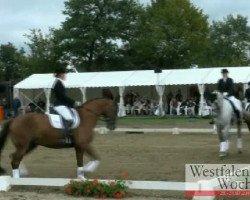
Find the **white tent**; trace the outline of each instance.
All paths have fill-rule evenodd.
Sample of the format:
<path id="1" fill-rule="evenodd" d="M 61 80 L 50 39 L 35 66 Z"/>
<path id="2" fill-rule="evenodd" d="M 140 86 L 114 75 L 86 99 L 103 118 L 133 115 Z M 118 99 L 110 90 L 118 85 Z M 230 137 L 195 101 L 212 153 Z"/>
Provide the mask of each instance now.
<path id="1" fill-rule="evenodd" d="M 71 73 L 68 74 L 65 84 L 67 88 L 76 89 L 80 89 L 82 96 L 82 102 L 86 101 L 86 89 L 89 88 L 118 87 L 119 89 L 120 100 L 119 111 L 119 116 L 125 116 L 125 109 L 123 105 L 123 99 L 125 88 L 135 86 L 155 86 L 159 99 L 160 115 L 164 115 L 162 98 L 166 87 L 173 85 L 197 85 L 201 96 L 200 107 L 201 111 L 204 99 L 205 84 L 216 84 L 218 80 L 221 76 L 220 72 L 222 68 L 199 68 L 197 69 L 183 69 L 163 70 L 162 73 L 156 74 L 153 70 L 133 71 L 102 72 Z M 24 97 L 30 101 L 32 101 L 31 96 L 37 96 L 44 95 L 46 99 L 47 111 L 50 104 L 50 93 L 55 79 L 52 74 L 33 74 L 14 86 L 14 96 Z M 234 79 L 235 83 L 241 83 L 246 88 L 248 81 L 250 81 L 250 67 L 231 67 L 227 69 L 230 71 L 230 76 Z"/>

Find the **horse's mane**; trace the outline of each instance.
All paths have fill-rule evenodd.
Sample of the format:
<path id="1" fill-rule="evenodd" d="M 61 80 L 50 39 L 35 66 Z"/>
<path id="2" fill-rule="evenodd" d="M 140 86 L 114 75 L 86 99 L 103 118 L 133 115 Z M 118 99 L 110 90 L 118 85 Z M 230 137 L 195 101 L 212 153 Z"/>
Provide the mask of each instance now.
<path id="1" fill-rule="evenodd" d="M 78 107 L 81 108 L 92 102 L 96 100 L 112 100 L 108 98 L 96 98 L 88 100 L 80 106 Z"/>

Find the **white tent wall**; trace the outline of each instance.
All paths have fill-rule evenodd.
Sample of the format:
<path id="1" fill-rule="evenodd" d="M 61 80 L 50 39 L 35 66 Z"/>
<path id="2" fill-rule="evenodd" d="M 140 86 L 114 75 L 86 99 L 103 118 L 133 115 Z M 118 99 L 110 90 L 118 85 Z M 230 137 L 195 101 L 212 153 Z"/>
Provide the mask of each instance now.
<path id="1" fill-rule="evenodd" d="M 25 90 L 20 89 L 19 92 L 19 98 L 21 102 L 22 107 L 24 108 L 30 104 L 31 103 L 35 103 L 39 101 L 37 100 L 41 100 L 45 102 L 46 102 L 46 96 L 43 89 L 31 89 L 33 90 L 23 89 Z"/>

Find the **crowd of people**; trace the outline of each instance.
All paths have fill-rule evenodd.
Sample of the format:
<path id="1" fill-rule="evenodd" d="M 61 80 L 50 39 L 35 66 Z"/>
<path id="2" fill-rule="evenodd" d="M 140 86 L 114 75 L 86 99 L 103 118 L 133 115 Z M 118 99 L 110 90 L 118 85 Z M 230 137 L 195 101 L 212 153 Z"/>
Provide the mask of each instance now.
<path id="1" fill-rule="evenodd" d="M 166 114 L 173 115 L 194 115 L 198 114 L 199 104 L 199 97 L 198 95 L 184 100 L 182 95 L 181 90 L 178 90 L 176 94 L 174 95 L 171 91 L 167 94 L 166 99 L 164 102 L 164 109 Z M 145 97 L 142 96 L 137 92 L 130 90 L 125 95 L 124 99 L 126 110 L 126 114 L 129 115 L 153 115 L 157 112 L 158 106 L 158 102 L 156 99 L 152 99 Z"/>
<path id="2" fill-rule="evenodd" d="M 129 115 L 154 115 L 154 113 L 157 108 L 157 103 L 155 100 L 147 98 L 148 97 L 143 97 L 137 92 L 133 92 L 131 89 L 130 91 L 126 93 L 124 97 L 124 101 L 126 109 L 126 114 Z"/>
<path id="3" fill-rule="evenodd" d="M 5 119 L 9 119 L 9 118 L 18 116 L 20 108 L 21 108 L 21 100 L 20 102 L 19 98 L 15 97 L 11 102 L 6 99 L 7 98 L 2 98 L 0 101 L 0 105 L 3 109 L 4 113 L 4 117 Z"/>

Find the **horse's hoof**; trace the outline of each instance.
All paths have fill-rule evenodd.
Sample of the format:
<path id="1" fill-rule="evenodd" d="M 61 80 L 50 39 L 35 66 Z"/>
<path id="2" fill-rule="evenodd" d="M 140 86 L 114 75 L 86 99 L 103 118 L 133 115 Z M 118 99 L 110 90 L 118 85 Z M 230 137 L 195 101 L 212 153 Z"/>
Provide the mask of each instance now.
<path id="1" fill-rule="evenodd" d="M 78 177 L 77 178 L 82 181 L 88 180 L 83 176 L 85 175 L 78 175 Z"/>
<path id="2" fill-rule="evenodd" d="M 2 175 L 6 173 L 6 170 L 4 168 L 0 167 L 0 175 Z"/>
<path id="3" fill-rule="evenodd" d="M 222 158 L 226 157 L 227 156 L 227 152 L 220 152 L 219 157 Z"/>
<path id="4" fill-rule="evenodd" d="M 87 165 L 83 167 L 83 171 L 86 172 L 94 172 L 98 167 L 100 163 L 100 161 L 96 160 L 94 161 L 90 161 Z"/>

